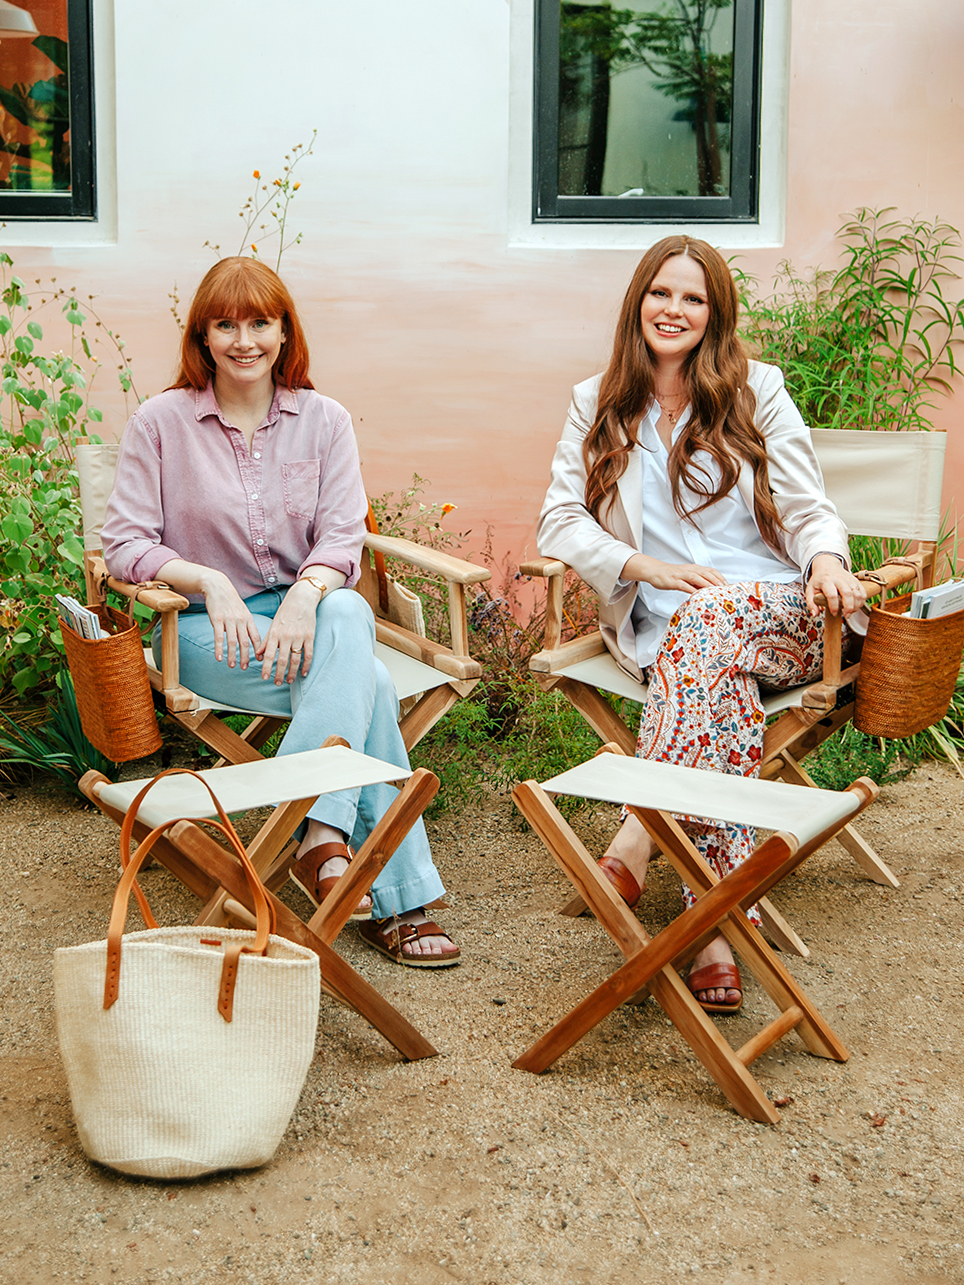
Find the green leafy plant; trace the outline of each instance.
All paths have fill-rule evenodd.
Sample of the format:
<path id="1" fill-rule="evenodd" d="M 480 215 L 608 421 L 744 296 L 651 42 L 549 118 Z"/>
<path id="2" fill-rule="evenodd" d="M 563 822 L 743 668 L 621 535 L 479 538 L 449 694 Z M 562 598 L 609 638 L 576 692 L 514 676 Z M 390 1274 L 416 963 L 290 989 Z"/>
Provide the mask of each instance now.
<path id="1" fill-rule="evenodd" d="M 781 367 L 790 393 L 808 423 L 821 427 L 885 430 L 927 429 L 937 394 L 948 391 L 957 367 L 955 351 L 964 337 L 964 303 L 944 296 L 948 284 L 959 279 L 961 239 L 956 229 L 939 221 L 894 218 L 892 208 L 878 211 L 863 208 L 838 229 L 843 264 L 835 270 L 815 269 L 800 275 L 788 261 L 781 264 L 772 296 L 760 297 L 755 281 L 737 273 L 742 293 L 742 330 L 749 344 L 761 359 Z"/>
<path id="2" fill-rule="evenodd" d="M 72 681 L 68 670 L 62 669 L 57 676 L 57 693 L 49 707 L 49 715 L 40 727 L 32 728 L 28 719 L 19 719 L 16 723 L 0 710 L 0 772 L 9 777 L 26 771 L 34 771 L 51 776 L 83 799 L 78 786 L 79 779 L 89 770 L 99 771 L 113 781 L 118 777 L 119 767 L 108 759 L 89 742 L 82 729 Z"/>
<path id="3" fill-rule="evenodd" d="M 60 632 L 53 596 L 61 590 L 84 596 L 78 489 L 72 451 L 82 435 L 100 441 L 92 429 L 101 423 L 101 413 L 89 403 L 90 385 L 100 363 L 87 335 L 88 313 L 116 353 L 120 381 L 125 393 L 133 388 L 131 373 L 119 336 L 106 329 L 87 303 L 53 283 L 30 299 L 9 255 L 0 251 L 0 360 L 2 364 L 2 412 L 0 422 L 0 621 L 6 629 L 0 648 L 0 690 L 9 684 L 21 697 L 50 683 L 62 660 Z M 61 313 L 69 334 L 69 351 L 43 351 L 44 330 L 36 316 L 44 309 Z M 88 363 L 91 376 L 79 362 L 81 353 Z"/>

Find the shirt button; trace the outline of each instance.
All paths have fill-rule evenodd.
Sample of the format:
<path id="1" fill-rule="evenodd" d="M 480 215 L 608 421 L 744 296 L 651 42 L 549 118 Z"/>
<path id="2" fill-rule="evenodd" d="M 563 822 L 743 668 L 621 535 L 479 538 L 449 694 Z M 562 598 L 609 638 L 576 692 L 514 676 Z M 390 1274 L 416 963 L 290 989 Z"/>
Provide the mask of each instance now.
<path id="1" fill-rule="evenodd" d="M 277 576 L 273 575 L 269 575 L 267 578 L 268 583 L 275 583 L 277 580 Z"/>
<path id="2" fill-rule="evenodd" d="M 251 499 L 253 500 L 257 500 L 259 498 L 257 493 L 252 493 Z"/>
<path id="3" fill-rule="evenodd" d="M 264 544 L 264 540 L 259 538 L 255 543 L 259 546 L 263 546 Z"/>
<path id="4" fill-rule="evenodd" d="M 259 452 L 254 452 L 252 456 L 256 459 L 260 459 L 261 457 L 261 453 Z"/>

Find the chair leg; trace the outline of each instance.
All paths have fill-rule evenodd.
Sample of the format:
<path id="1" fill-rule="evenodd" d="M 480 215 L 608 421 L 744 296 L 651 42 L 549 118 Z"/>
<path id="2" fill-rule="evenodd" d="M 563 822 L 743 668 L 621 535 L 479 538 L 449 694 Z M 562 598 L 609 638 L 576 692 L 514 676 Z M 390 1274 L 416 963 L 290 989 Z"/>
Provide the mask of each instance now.
<path id="1" fill-rule="evenodd" d="M 304 922 L 270 892 L 268 897 L 274 911 L 277 932 L 287 939 L 306 946 L 315 951 L 321 962 L 322 986 L 326 993 L 355 1010 L 387 1039 L 409 1061 L 435 1055 L 437 1051 L 406 1019 Z M 183 821 L 169 831 L 172 843 L 217 882 L 227 895 L 236 900 L 250 912 L 253 908 L 253 899 L 246 879 L 233 857 L 193 821 Z"/>
<path id="2" fill-rule="evenodd" d="M 233 764 L 258 761 L 263 757 L 256 748 L 229 727 L 210 710 L 179 712 L 167 710 L 167 716 L 183 726 L 187 731 L 212 749 L 227 762 Z"/>
<path id="3" fill-rule="evenodd" d="M 851 825 L 846 825 L 834 837 L 874 882 L 893 888 L 900 887 L 899 881 L 889 868 Z M 816 787 L 816 783 L 799 761 L 787 752 L 780 755 L 782 766 L 777 774 L 787 783 Z"/>
<path id="4" fill-rule="evenodd" d="M 434 774 L 424 769 L 417 769 L 406 782 L 391 805 L 372 831 L 330 894 L 309 921 L 309 928 L 329 945 L 338 936 L 362 896 L 368 892 L 372 883 L 439 790 L 439 780 Z"/>

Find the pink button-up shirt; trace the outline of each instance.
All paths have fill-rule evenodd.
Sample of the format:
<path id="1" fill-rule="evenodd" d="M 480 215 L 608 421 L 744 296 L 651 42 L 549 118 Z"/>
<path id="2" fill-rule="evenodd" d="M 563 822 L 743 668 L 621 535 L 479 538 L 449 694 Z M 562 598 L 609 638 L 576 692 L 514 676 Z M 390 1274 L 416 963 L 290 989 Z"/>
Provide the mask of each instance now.
<path id="1" fill-rule="evenodd" d="M 254 434 L 250 454 L 242 432 L 223 420 L 210 383 L 204 391 L 175 389 L 149 399 L 132 415 L 122 438 L 114 484 L 102 534 L 105 559 L 112 575 L 130 582 L 163 578 L 164 564 L 177 557 L 222 571 L 245 599 L 268 588 L 291 584 L 307 565 L 325 565 L 345 574 L 349 585 L 357 581 L 367 505 L 350 416 L 340 404 L 314 391 L 277 388 L 266 418 Z"/>

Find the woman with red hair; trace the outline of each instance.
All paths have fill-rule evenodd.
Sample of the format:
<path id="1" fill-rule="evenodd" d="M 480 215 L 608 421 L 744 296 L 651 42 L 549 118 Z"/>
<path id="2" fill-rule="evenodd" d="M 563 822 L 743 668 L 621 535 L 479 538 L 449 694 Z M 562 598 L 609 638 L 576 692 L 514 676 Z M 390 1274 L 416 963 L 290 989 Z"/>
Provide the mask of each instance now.
<path id="1" fill-rule="evenodd" d="M 131 582 L 160 578 L 192 601 L 179 620 L 180 669 L 186 684 L 208 700 L 291 720 L 278 754 L 317 748 L 329 734 L 339 734 L 359 751 L 408 769 L 393 684 L 374 654 L 374 618 L 361 594 L 346 592 L 358 579 L 367 504 L 350 416 L 341 405 L 313 390 L 304 333 L 290 294 L 276 273 L 253 258 L 222 259 L 204 277 L 192 302 L 181 345 L 180 370 L 172 387 L 138 407 L 124 433 L 103 535 L 105 557 L 112 575 Z M 442 968 L 458 962 L 459 950 L 422 908 L 444 892 L 420 821 L 396 851 L 355 913 L 367 942 L 401 964 Z M 338 877 L 396 794 L 392 786 L 380 785 L 318 797 L 290 876 L 317 907 Z"/>
<path id="2" fill-rule="evenodd" d="M 846 530 L 826 496 L 807 429 L 777 368 L 749 361 L 737 333 L 737 290 L 724 258 L 708 243 L 678 234 L 653 245 L 639 264 L 623 302 L 611 360 L 605 372 L 576 386 L 563 438 L 557 448 L 539 529 L 539 553 L 568 562 L 598 593 L 602 636 L 619 664 L 637 680 L 650 680 L 636 752 L 644 758 L 734 774 L 758 776 L 765 720 L 758 688 L 795 686 L 820 672 L 823 648 L 814 595 L 824 594 L 831 610 L 849 615 L 864 603 L 864 589 L 850 573 Z M 688 986 L 708 1012 L 734 1012 L 743 1004 L 740 976 L 725 940 L 719 935 L 694 959 Z M 641 896 L 653 843 L 639 822 L 629 814 L 599 864 L 631 907 Z M 752 852 L 753 836 L 745 827 L 688 822 L 684 823 L 703 856 L 722 878 Z"/>

